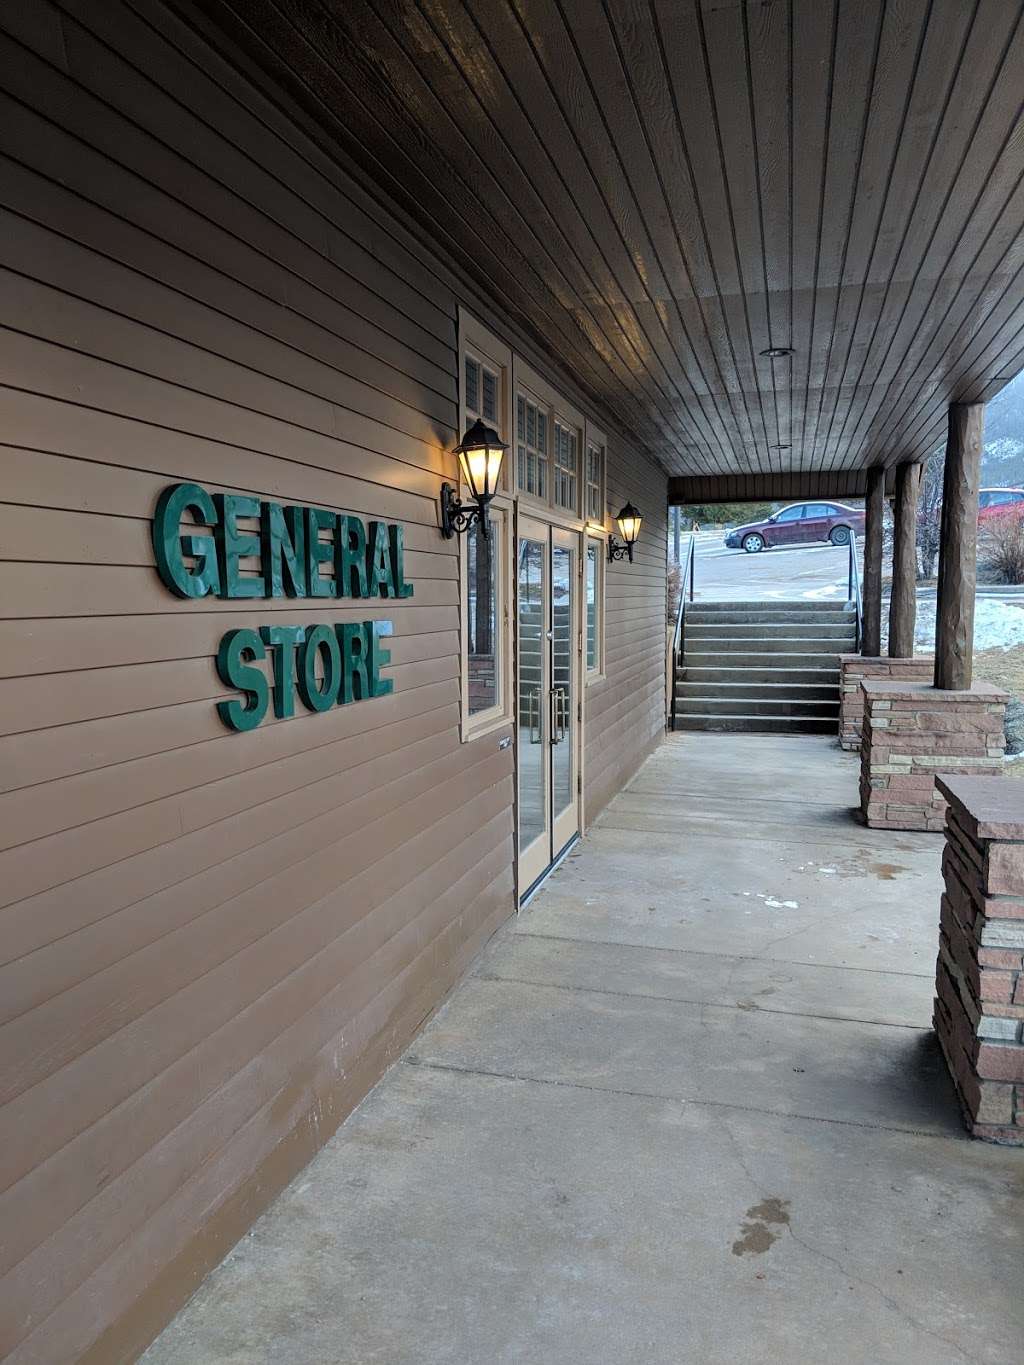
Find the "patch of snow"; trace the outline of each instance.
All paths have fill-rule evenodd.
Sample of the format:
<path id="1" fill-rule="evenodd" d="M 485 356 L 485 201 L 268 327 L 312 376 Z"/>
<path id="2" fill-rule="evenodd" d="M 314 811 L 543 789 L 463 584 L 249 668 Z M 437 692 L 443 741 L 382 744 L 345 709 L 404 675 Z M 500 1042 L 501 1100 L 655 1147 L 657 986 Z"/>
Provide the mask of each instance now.
<path id="1" fill-rule="evenodd" d="M 799 908 L 799 903 L 794 901 L 780 901 L 772 896 L 767 896 L 764 901 L 766 908 L 781 908 L 794 909 Z"/>
<path id="2" fill-rule="evenodd" d="M 1024 643 L 1024 602 L 1019 604 L 979 595 L 975 602 L 974 649 L 979 650 L 998 648 L 1004 651 Z M 934 647 L 935 635 L 936 601 L 932 600 L 919 600 L 915 642 L 919 646 Z"/>

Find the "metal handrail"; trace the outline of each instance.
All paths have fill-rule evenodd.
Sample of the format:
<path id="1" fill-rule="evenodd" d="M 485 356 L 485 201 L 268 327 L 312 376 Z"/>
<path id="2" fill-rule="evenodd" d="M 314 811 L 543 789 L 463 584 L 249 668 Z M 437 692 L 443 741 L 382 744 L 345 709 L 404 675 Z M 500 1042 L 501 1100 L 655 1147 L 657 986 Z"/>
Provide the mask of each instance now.
<path id="1" fill-rule="evenodd" d="M 686 604 L 694 601 L 695 561 L 695 534 L 691 533 L 687 549 L 683 561 L 678 605 L 672 643 L 671 662 L 671 698 L 670 729 L 675 730 L 677 690 L 677 672 L 683 661 L 685 648 L 684 626 Z"/>
<path id="2" fill-rule="evenodd" d="M 848 600 L 855 606 L 856 622 L 856 639 L 855 652 L 859 652 L 862 644 L 862 598 L 859 565 L 857 558 L 857 543 L 856 532 L 851 527 L 849 539 Z"/>

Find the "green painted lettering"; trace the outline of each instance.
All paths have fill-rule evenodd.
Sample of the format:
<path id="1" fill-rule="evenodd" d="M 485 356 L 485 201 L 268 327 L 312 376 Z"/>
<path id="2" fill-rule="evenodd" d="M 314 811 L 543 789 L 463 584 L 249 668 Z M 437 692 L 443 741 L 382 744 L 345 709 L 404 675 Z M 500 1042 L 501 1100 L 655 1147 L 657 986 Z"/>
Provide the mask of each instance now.
<path id="1" fill-rule="evenodd" d="M 322 712 L 334 705 L 338 698 L 342 680 L 341 656 L 338 639 L 333 629 L 326 625 L 317 625 L 310 630 L 299 652 L 300 662 L 297 681 L 300 694 L 304 703 L 310 710 Z M 317 660 L 323 656 L 323 680 L 317 678 Z"/>
<path id="2" fill-rule="evenodd" d="M 295 663 L 295 649 L 304 641 L 305 631 L 302 627 L 285 625 L 261 626 L 260 635 L 265 644 L 274 649 L 274 677 L 273 700 L 275 716 L 282 719 L 292 717 L 294 713 Z"/>
<path id="3" fill-rule="evenodd" d="M 382 646 L 382 638 L 390 637 L 394 631 L 391 621 L 376 620 L 363 623 L 364 634 L 369 643 L 368 666 L 369 696 L 376 697 L 392 694 L 394 684 L 392 678 L 381 678 L 380 669 L 391 662 L 391 652 Z"/>
<path id="4" fill-rule="evenodd" d="M 321 529 L 333 529 L 337 535 L 337 515 L 322 508 L 306 508 L 306 546 L 308 589 L 310 597 L 334 597 L 338 589 L 335 579 L 322 577 L 319 565 L 330 561 L 334 554 L 334 546 L 321 540 L 319 534 Z"/>
<path id="5" fill-rule="evenodd" d="M 267 679 L 262 670 L 253 666 L 251 660 L 259 661 L 265 658 L 265 647 L 258 634 L 251 629 L 236 629 L 225 634 L 218 650 L 216 665 L 219 676 L 226 685 L 237 688 L 245 694 L 245 701 L 235 699 L 217 704 L 218 713 L 225 724 L 238 731 L 248 731 L 258 726 L 266 714 L 269 692 Z"/>
<path id="6" fill-rule="evenodd" d="M 337 541 L 336 572 L 338 583 L 338 595 L 365 599 L 369 594 L 367 589 L 366 534 L 362 520 L 354 515 L 340 516 Z"/>
<path id="7" fill-rule="evenodd" d="M 395 591 L 394 595 L 399 598 L 407 598 L 413 596 L 413 585 L 405 580 L 404 571 L 404 528 L 397 524 L 391 524 L 388 529 L 389 533 L 391 569 Z"/>
<path id="8" fill-rule="evenodd" d="M 386 597 L 395 595 L 395 584 L 392 575 L 389 538 L 387 524 L 379 521 L 370 521 L 369 528 L 366 559 L 367 563 L 368 597 Z"/>
<path id="9" fill-rule="evenodd" d="M 248 495 L 228 493 L 214 495 L 214 501 L 220 514 L 221 532 L 219 541 L 223 595 L 228 598 L 253 598 L 266 596 L 266 588 L 263 575 L 246 576 L 241 573 L 240 559 L 247 557 L 260 557 L 260 540 L 257 532 L 242 530 L 238 525 L 239 518 L 256 518 L 260 517 L 261 499 Z"/>
<path id="10" fill-rule="evenodd" d="M 152 537 L 158 572 L 165 585 L 176 595 L 186 598 L 199 598 L 211 593 L 220 594 L 220 580 L 214 538 L 208 535 L 181 535 L 180 524 L 186 511 L 191 513 L 197 524 L 217 525 L 219 518 L 214 502 L 206 491 L 196 484 L 183 483 L 165 489 L 159 498 L 152 526 Z M 192 555 L 196 563 L 191 569 L 184 563 L 183 554 Z"/>
<path id="11" fill-rule="evenodd" d="M 302 507 L 284 506 L 274 502 L 263 502 L 261 519 L 261 542 L 263 567 L 271 597 L 305 597 L 306 591 L 305 522 Z"/>

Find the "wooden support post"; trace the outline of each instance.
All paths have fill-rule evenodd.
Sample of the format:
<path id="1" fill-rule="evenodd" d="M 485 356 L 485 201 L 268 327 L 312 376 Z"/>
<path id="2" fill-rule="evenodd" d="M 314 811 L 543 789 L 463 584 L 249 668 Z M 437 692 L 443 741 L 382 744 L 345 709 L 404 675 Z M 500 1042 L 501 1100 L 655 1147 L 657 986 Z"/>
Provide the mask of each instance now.
<path id="1" fill-rule="evenodd" d="M 948 441 L 946 449 L 940 535 L 936 618 L 935 687 L 946 690 L 968 690 L 972 681 L 974 614 L 979 480 L 984 414 L 984 404 L 952 404 L 949 409 Z"/>
<path id="2" fill-rule="evenodd" d="M 881 650 L 881 607 L 883 526 L 885 471 L 881 466 L 868 470 L 867 492 L 865 506 L 866 515 L 865 532 L 863 587 L 862 657 L 878 657 Z"/>
<path id="3" fill-rule="evenodd" d="M 917 570 L 916 537 L 917 507 L 922 475 L 922 464 L 905 463 L 898 466 L 896 476 L 892 586 L 890 604 L 888 653 L 891 658 L 913 658 L 916 620 L 916 584 Z"/>

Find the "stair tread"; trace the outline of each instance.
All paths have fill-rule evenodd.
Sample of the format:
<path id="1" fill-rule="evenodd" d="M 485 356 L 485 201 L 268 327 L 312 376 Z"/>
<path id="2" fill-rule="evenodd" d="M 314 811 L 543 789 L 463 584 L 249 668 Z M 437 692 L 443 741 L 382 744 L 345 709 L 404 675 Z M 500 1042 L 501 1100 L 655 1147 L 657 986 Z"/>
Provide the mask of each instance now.
<path id="1" fill-rule="evenodd" d="M 677 680 L 677 688 L 695 689 L 712 687 L 716 690 L 725 690 L 735 693 L 754 687 L 775 691 L 782 695 L 790 695 L 795 691 L 799 695 L 801 689 L 814 689 L 830 685 L 825 683 L 773 682 L 759 683 L 744 681 L 712 683 L 708 680 L 694 679 Z M 835 692 L 839 694 L 839 685 L 835 684 Z M 706 695 L 712 695 L 709 691 Z"/>

